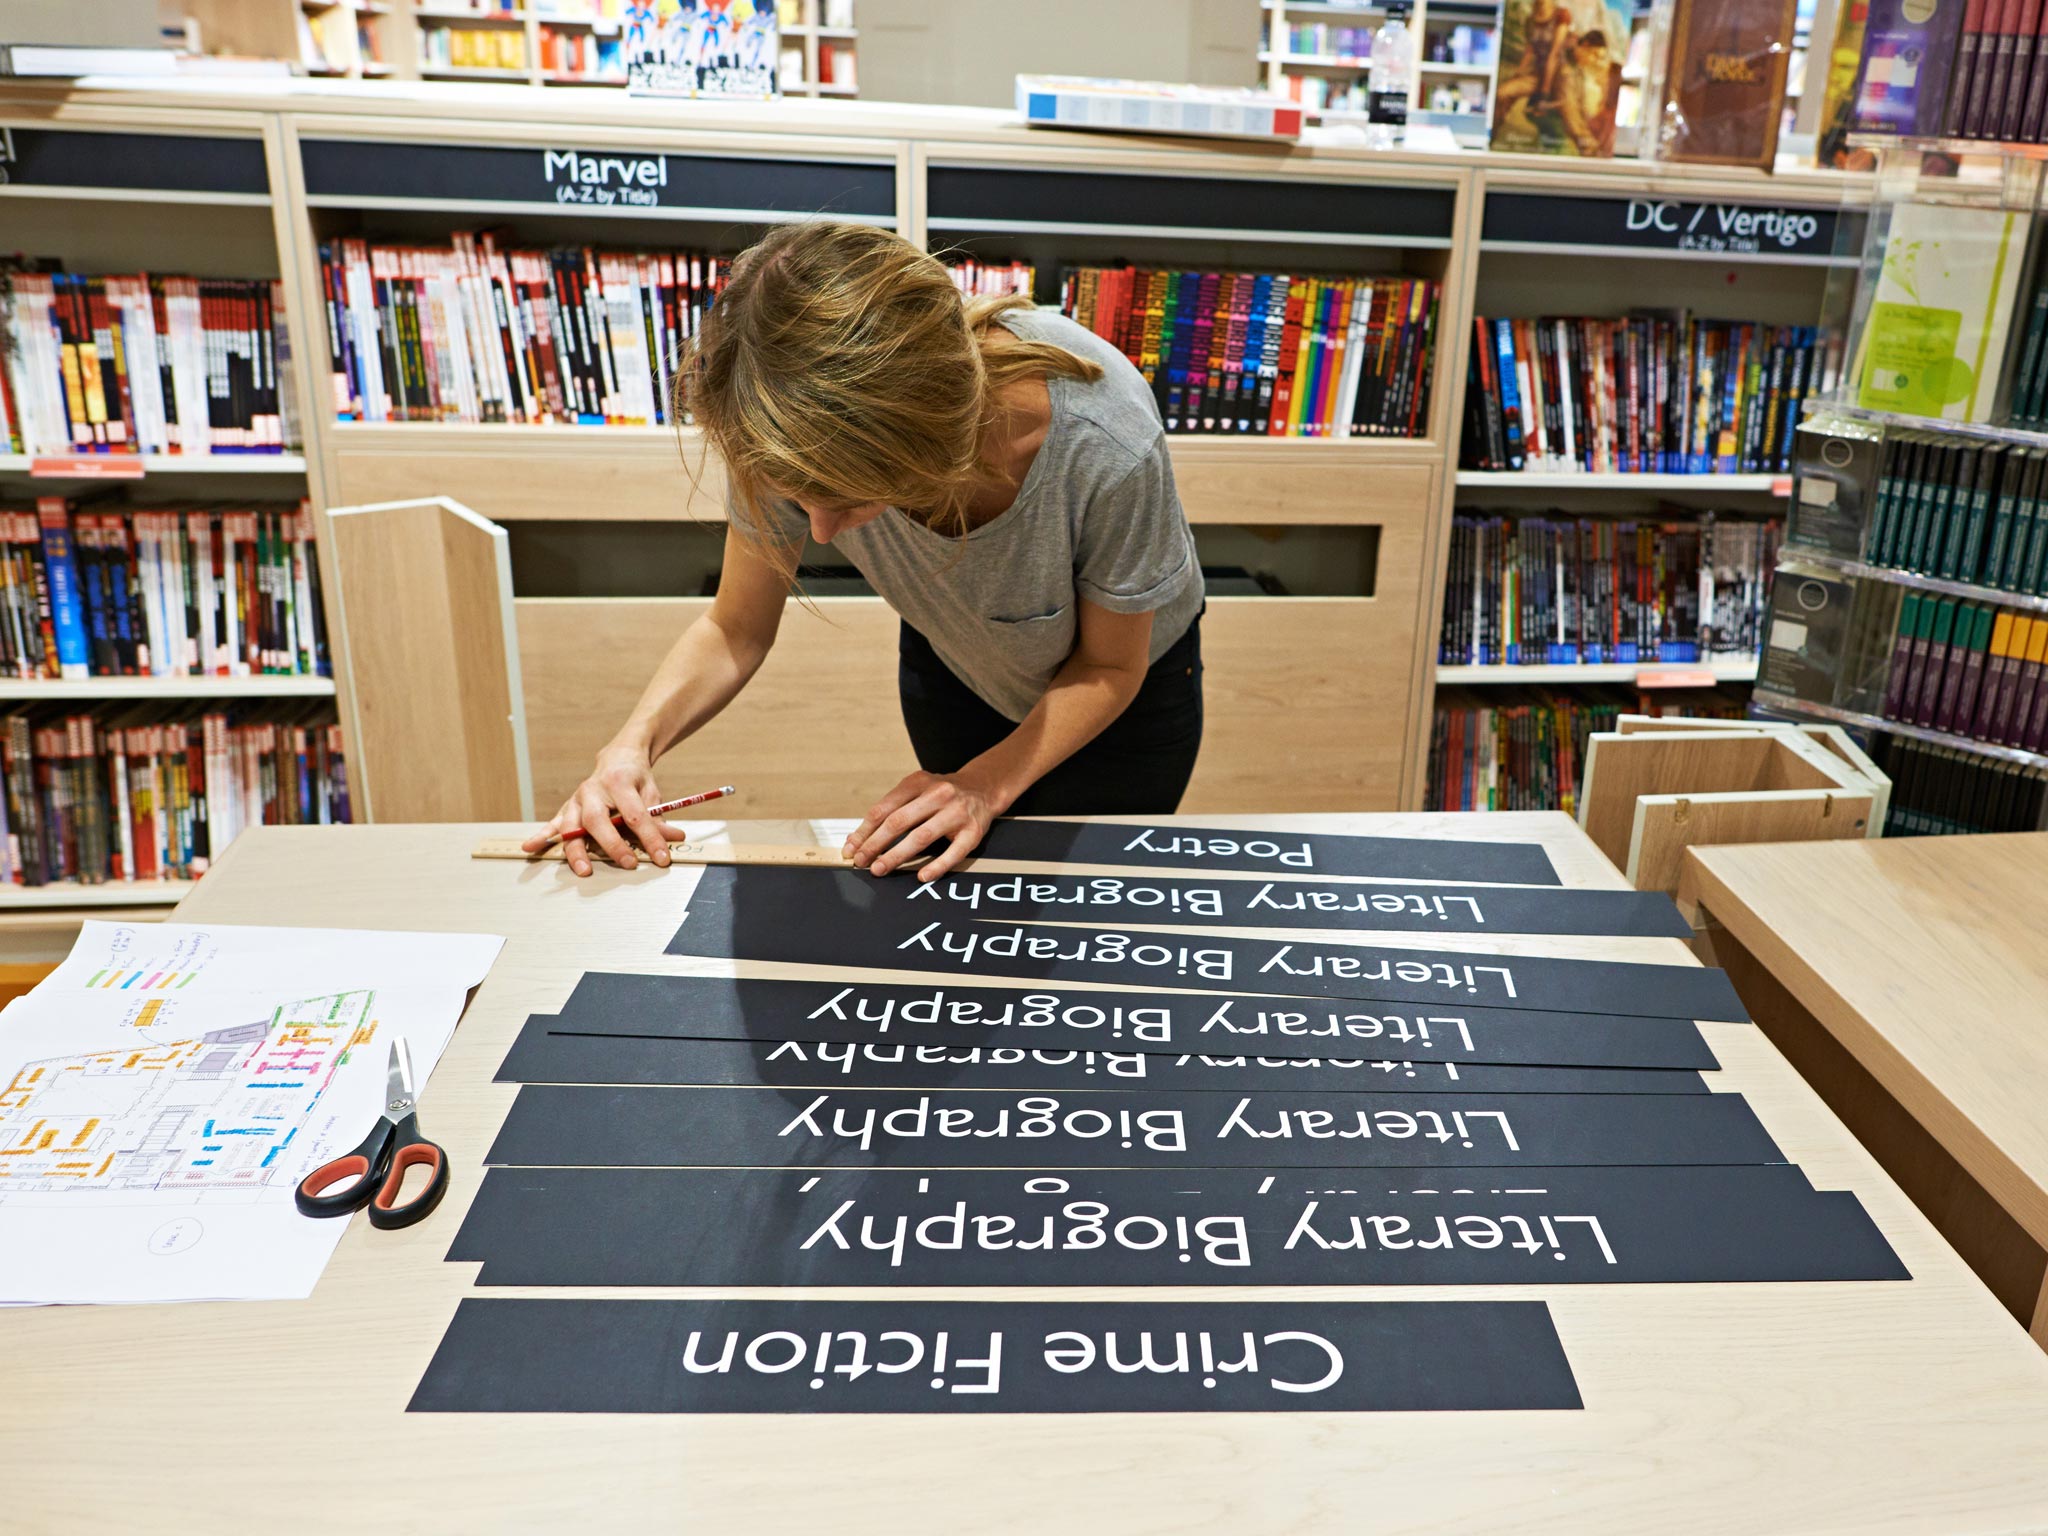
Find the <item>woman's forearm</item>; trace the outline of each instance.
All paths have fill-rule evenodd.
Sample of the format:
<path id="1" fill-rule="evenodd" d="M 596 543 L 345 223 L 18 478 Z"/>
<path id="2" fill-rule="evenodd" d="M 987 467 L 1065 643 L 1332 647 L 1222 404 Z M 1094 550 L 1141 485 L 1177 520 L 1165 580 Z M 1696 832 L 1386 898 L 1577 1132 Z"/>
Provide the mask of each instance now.
<path id="1" fill-rule="evenodd" d="M 714 717 L 746 686 L 768 654 L 772 641 L 722 623 L 715 608 L 690 624 L 661 662 L 628 719 L 613 739 L 612 745 L 643 753 L 651 764 Z"/>
<path id="2" fill-rule="evenodd" d="M 1009 736 L 965 765 L 962 773 L 980 780 L 998 812 L 1006 811 L 1029 787 L 1093 739 L 1122 714 L 1136 696 L 1145 679 L 1144 667 L 1095 661 L 1076 652 L 1055 675 L 1034 708 Z"/>

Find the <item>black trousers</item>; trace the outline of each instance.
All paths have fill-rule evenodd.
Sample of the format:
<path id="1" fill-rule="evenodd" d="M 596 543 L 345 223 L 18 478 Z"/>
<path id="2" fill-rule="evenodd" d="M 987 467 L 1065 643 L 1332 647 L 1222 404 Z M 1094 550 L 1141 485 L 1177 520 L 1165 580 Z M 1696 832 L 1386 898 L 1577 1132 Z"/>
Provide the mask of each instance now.
<path id="1" fill-rule="evenodd" d="M 1182 638 L 1152 665 L 1132 704 L 1096 737 L 1035 784 L 1009 809 L 1012 815 L 1169 814 L 1176 810 L 1197 758 L 1204 726 L 1199 615 Z M 903 716 L 920 766 L 929 773 L 953 773 L 1013 732 L 1015 726 L 954 676 L 921 633 L 904 623 L 899 640 L 899 688 Z"/>

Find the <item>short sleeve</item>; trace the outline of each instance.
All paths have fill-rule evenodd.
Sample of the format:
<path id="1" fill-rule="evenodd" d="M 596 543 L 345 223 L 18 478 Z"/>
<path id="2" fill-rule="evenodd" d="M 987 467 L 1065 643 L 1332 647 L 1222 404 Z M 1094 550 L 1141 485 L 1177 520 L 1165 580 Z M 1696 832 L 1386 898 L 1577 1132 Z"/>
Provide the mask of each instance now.
<path id="1" fill-rule="evenodd" d="M 1170 463 L 1162 437 L 1123 477 L 1093 494 L 1085 508 L 1076 549 L 1075 587 L 1083 598 L 1118 614 L 1151 612 L 1169 603 L 1182 586 L 1194 557 L 1192 537 L 1174 485 Z"/>
<path id="2" fill-rule="evenodd" d="M 737 496 L 733 488 L 728 484 L 725 501 L 728 520 L 743 530 L 778 539 L 802 549 L 808 534 L 809 519 L 794 502 L 781 498 L 765 498 L 752 518 L 744 518 L 738 506 Z"/>

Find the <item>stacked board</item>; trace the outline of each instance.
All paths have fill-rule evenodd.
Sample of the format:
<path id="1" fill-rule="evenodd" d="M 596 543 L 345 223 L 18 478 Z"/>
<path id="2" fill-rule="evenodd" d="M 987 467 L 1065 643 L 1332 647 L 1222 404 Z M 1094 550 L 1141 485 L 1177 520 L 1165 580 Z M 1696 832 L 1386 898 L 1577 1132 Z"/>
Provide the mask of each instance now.
<path id="1" fill-rule="evenodd" d="M 1577 1410 L 1582 1398 L 1543 1300 L 1232 1300 L 1229 1288 L 1894 1281 L 1909 1277 L 1852 1193 L 1814 1189 L 1738 1094 L 1712 1091 L 1717 1065 L 1697 1022 L 1747 1019 L 1724 974 L 1707 968 L 1528 955 L 1530 936 L 1680 937 L 1687 930 L 1663 894 L 1564 889 L 1538 846 L 1017 822 L 995 828 L 990 859 L 1100 866 L 1122 873 L 956 873 L 932 882 L 785 866 L 711 866 L 689 892 L 670 954 L 835 967 L 821 978 L 589 973 L 557 1013 L 530 1017 L 498 1074 L 521 1087 L 448 1258 L 480 1264 L 478 1287 L 677 1287 L 805 1291 L 805 1300 L 465 1299 L 412 1403 L 416 1411 L 863 1412 Z M 1216 1287 L 1215 1300 L 1062 1301 L 1061 1288 Z M 818 1290 L 911 1288 L 966 1292 L 946 1302 L 811 1299 Z M 1046 1287 L 1048 1300 L 970 1299 L 986 1287 Z"/>

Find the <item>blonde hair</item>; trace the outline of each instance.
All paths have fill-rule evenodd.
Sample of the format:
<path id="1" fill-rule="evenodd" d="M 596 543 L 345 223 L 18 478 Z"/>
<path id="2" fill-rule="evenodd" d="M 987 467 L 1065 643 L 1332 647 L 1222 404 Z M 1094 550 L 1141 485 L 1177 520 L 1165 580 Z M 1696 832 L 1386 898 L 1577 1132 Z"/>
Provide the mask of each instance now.
<path id="1" fill-rule="evenodd" d="M 778 562 L 794 567 L 796 554 L 765 514 L 772 497 L 856 503 L 879 501 L 915 511 L 936 531 L 957 535 L 967 530 L 966 508 L 975 485 L 991 471 L 986 458 L 1000 390 L 1020 380 L 1056 376 L 1091 381 L 1103 374 L 1099 365 L 1052 344 L 1003 335 L 983 344 L 990 327 L 1003 314 L 1032 307 L 1026 296 L 964 299 L 943 263 L 892 232 L 863 225 L 816 220 L 779 227 L 736 259 L 728 281 L 690 344 L 675 378 L 676 419 L 688 411 L 726 467 L 738 527 L 765 545 Z"/>

